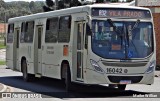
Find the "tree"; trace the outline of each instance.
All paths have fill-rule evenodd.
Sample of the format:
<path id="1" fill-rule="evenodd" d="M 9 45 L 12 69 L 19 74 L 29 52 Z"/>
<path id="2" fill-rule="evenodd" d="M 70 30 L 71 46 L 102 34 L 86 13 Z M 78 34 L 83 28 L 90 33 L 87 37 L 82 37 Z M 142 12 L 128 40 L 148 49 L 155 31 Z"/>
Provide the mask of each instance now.
<path id="1" fill-rule="evenodd" d="M 70 7 L 79 6 L 81 6 L 82 5 L 80 1 L 76 0 L 72 0 L 70 4 Z"/>
<path id="2" fill-rule="evenodd" d="M 119 0 L 110 0 L 110 2 L 119 2 Z"/>
<path id="3" fill-rule="evenodd" d="M 45 12 L 52 11 L 55 9 L 53 8 L 55 4 L 52 0 L 46 0 L 45 4 L 46 3 L 45 7 L 44 5 L 43 8 L 43 9 Z"/>
<path id="4" fill-rule="evenodd" d="M 56 8 L 60 9 L 64 9 L 65 7 L 64 2 L 65 1 L 61 0 L 59 1 L 58 2 L 58 7 Z"/>
<path id="5" fill-rule="evenodd" d="M 34 1 L 31 1 L 29 4 L 30 11 L 33 12 L 34 11 L 34 7 L 35 7 Z"/>
<path id="6" fill-rule="evenodd" d="M 64 0 L 64 3 L 69 4 L 71 1 L 72 0 Z"/>
<path id="7" fill-rule="evenodd" d="M 126 0 L 126 2 L 130 2 L 134 0 Z"/>
<path id="8" fill-rule="evenodd" d="M 58 0 L 60 1 L 56 0 L 55 0 L 55 4 L 52 0 L 46 0 L 46 6 L 43 6 L 43 10 L 46 12 L 51 11 L 57 9 L 62 9 L 70 7 L 79 6 L 83 5 L 82 4 L 80 1 L 76 0 Z M 56 6 L 56 5 L 58 6 L 54 8 L 56 9 L 52 9 L 53 6 Z M 56 4 L 56 2 L 57 2 L 57 3 Z"/>
<path id="9" fill-rule="evenodd" d="M 35 1 L 34 4 L 34 11 L 33 9 L 32 13 L 36 13 L 43 12 L 42 6 L 43 8 L 44 2 L 42 1 Z"/>
<path id="10" fill-rule="evenodd" d="M 3 7 L 5 6 L 5 2 L 2 0 L 0 0 L 0 7 L 4 6 Z"/>
<path id="11" fill-rule="evenodd" d="M 48 7 L 53 7 L 54 6 L 54 2 L 51 0 L 46 0 L 46 3 Z"/>
<path id="12" fill-rule="evenodd" d="M 36 13 L 43 12 L 42 7 L 44 4 L 44 2 L 42 1 L 38 1 L 32 2 L 28 3 L 30 2 L 19 1 L 5 2 L 1 0 L 0 1 L 0 22 L 7 22 L 8 19 L 14 17 L 20 16 L 27 15 L 34 13 Z"/>
<path id="13" fill-rule="evenodd" d="M 96 0 L 96 3 L 104 3 L 104 0 Z"/>

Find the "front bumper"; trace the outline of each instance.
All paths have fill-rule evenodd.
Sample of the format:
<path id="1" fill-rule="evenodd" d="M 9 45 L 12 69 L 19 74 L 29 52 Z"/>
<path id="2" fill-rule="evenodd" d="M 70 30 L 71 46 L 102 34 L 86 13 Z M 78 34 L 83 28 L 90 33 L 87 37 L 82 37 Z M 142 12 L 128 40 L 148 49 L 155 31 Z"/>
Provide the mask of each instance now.
<path id="1" fill-rule="evenodd" d="M 154 72 L 147 74 L 142 73 L 140 74 L 141 73 L 137 74 L 124 74 L 126 75 L 122 74 L 102 74 L 95 71 L 91 69 L 87 69 L 84 71 L 86 71 L 84 75 L 85 76 L 84 79 L 84 83 L 89 84 L 121 84 L 121 82 L 119 81 L 124 80 L 129 80 L 132 81 L 128 84 L 153 84 L 154 80 Z"/>

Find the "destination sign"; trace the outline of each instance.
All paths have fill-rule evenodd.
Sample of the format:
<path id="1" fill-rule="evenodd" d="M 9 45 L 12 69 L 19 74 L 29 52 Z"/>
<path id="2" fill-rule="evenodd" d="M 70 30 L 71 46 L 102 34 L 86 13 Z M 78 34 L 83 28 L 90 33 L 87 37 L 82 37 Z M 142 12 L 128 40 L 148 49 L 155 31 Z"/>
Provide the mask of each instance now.
<path id="1" fill-rule="evenodd" d="M 107 17 L 112 18 L 110 17 L 123 18 L 139 18 L 137 19 L 144 18 L 151 18 L 151 15 L 149 11 L 148 10 L 144 10 L 132 9 L 115 9 L 111 8 L 111 9 L 106 8 L 108 9 L 104 8 L 106 9 L 102 8 L 93 8 L 92 11 L 92 16 L 101 17 Z"/>

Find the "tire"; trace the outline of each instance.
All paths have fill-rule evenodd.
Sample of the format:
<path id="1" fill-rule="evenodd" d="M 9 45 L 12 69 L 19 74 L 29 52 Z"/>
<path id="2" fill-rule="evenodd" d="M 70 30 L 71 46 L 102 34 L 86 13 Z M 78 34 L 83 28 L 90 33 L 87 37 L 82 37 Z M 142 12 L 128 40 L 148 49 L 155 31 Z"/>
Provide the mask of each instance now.
<path id="1" fill-rule="evenodd" d="M 121 84 L 117 85 L 119 90 L 125 90 L 126 88 L 126 84 Z"/>
<path id="2" fill-rule="evenodd" d="M 68 65 L 69 64 L 63 64 L 63 68 L 66 68 L 65 75 L 65 88 L 67 92 L 72 90 L 71 77 L 70 69 Z"/>
<path id="3" fill-rule="evenodd" d="M 27 69 L 27 65 L 26 60 L 24 60 L 22 61 L 22 65 L 23 73 L 22 71 L 23 75 L 23 80 L 27 82 L 29 82 L 31 79 L 31 74 L 28 74 Z"/>
<path id="4" fill-rule="evenodd" d="M 112 88 L 116 88 L 116 85 L 114 84 L 109 84 L 109 86 L 107 87 Z"/>

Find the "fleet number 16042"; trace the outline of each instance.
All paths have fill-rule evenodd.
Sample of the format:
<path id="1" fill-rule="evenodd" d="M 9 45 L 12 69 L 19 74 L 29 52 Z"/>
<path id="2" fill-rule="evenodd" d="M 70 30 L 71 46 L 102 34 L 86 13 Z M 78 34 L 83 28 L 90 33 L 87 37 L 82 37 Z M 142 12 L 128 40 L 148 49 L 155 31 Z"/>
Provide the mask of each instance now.
<path id="1" fill-rule="evenodd" d="M 107 68 L 106 71 L 108 73 L 123 73 L 124 72 L 122 68 Z"/>

